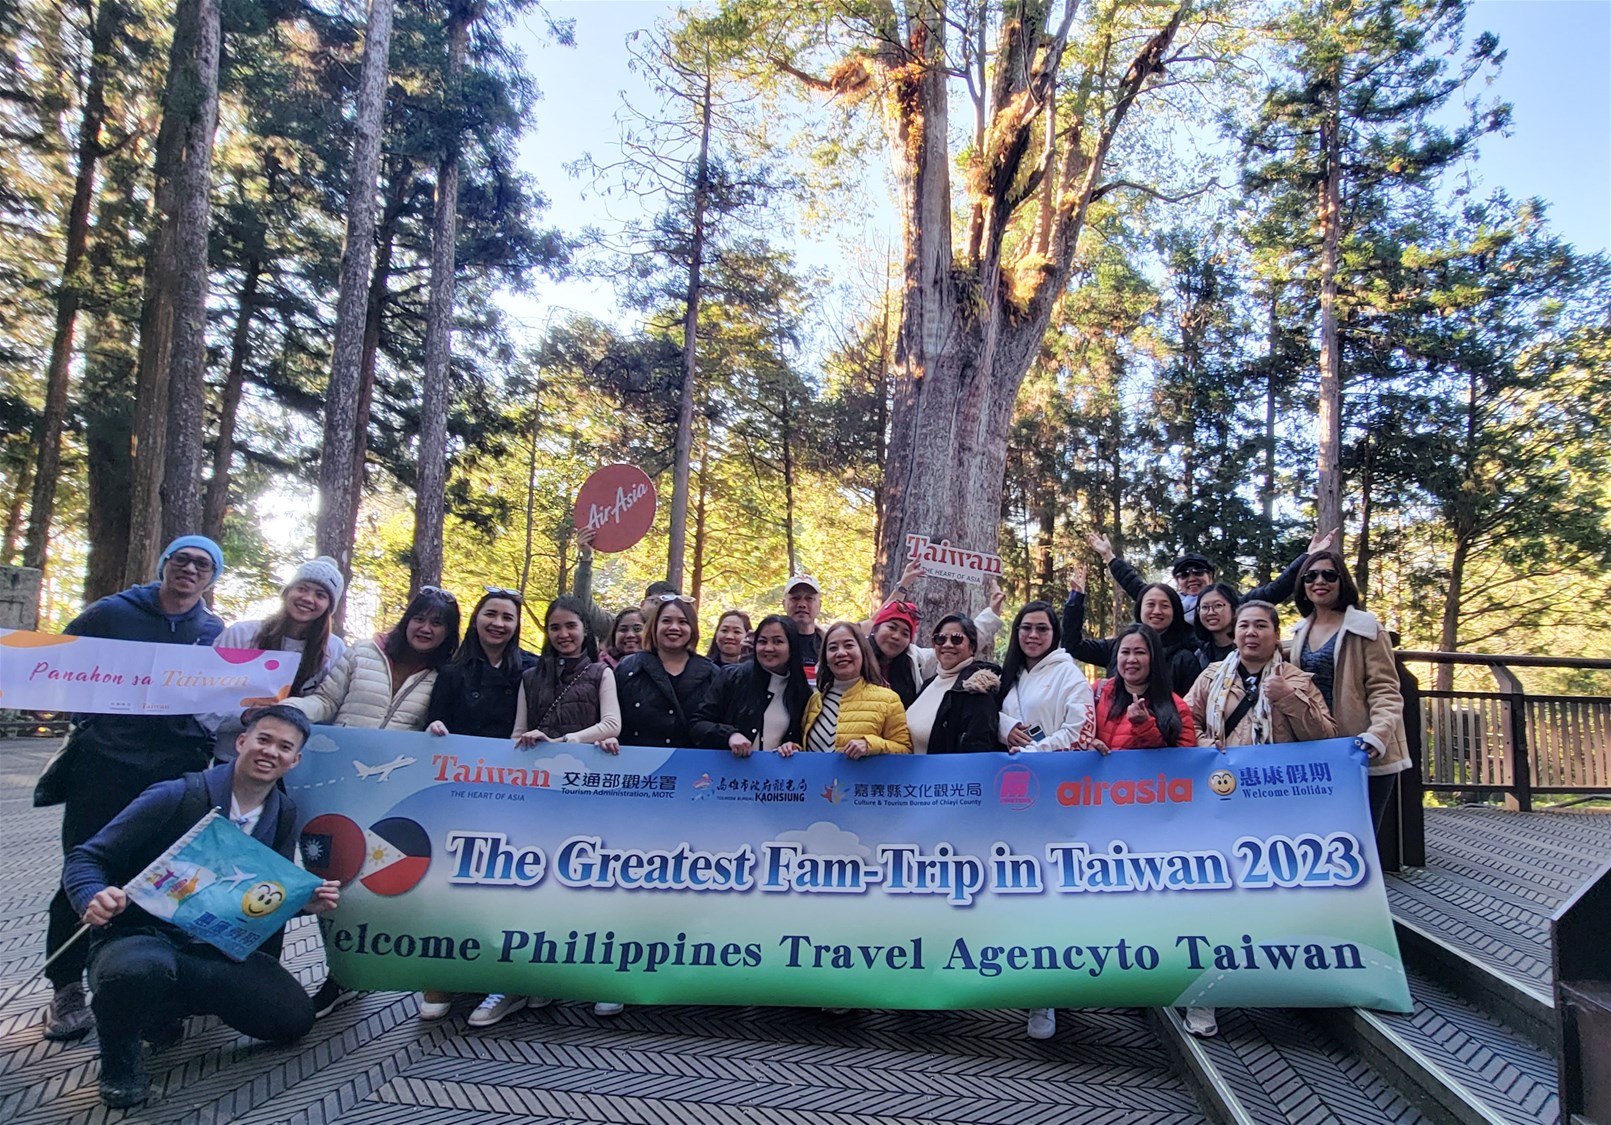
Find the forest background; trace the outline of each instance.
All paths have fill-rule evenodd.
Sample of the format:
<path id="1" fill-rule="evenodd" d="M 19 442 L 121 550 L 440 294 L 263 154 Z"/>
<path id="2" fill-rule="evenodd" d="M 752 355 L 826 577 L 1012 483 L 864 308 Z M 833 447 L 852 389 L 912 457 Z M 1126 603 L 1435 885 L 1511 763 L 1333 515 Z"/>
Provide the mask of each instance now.
<path id="1" fill-rule="evenodd" d="M 893 424 L 911 377 L 912 177 L 885 137 L 902 74 L 878 67 L 879 7 L 731 0 L 721 7 L 425 1 L 390 10 L 390 0 L 24 0 L 0 8 L 11 74 L 0 94 L 0 274 L 10 298 L 0 306 L 0 563 L 44 564 L 43 628 L 143 573 L 165 516 L 219 537 L 231 562 L 216 599 L 226 618 L 260 613 L 292 565 L 332 536 L 330 496 L 350 481 L 350 636 L 387 625 L 414 585 L 438 579 L 471 602 L 484 583 L 525 589 L 531 615 L 573 580 L 575 490 L 600 463 L 631 460 L 660 481 L 660 516 L 642 544 L 596 561 L 594 596 L 609 609 L 633 603 L 672 560 L 707 629 L 724 607 L 771 612 L 790 572 L 817 574 L 827 614 L 864 614 L 892 579 L 887 464 L 954 453 L 901 445 Z M 1337 386 L 1337 491 L 1348 553 L 1368 604 L 1414 647 L 1609 656 L 1611 273 L 1605 254 L 1611 180 L 1610 5 L 1299 0 L 1270 3 L 999 5 L 946 7 L 950 271 L 962 322 L 1045 304 L 1005 419 L 1006 485 L 993 496 L 1010 601 L 1065 595 L 1071 565 L 1088 564 L 1116 619 L 1128 616 L 1083 541 L 1095 529 L 1146 571 L 1200 548 L 1242 585 L 1268 577 L 1306 543 L 1317 520 L 1325 371 Z M 1027 169 L 992 183 L 1017 146 L 1096 165 L 1062 272 L 1032 207 L 1051 213 L 1052 177 Z M 1534 54 L 1507 85 L 1506 41 L 1483 30 L 1486 19 L 1552 28 L 1547 61 Z M 379 130 L 373 193 L 353 190 L 366 88 Z M 1535 165 L 1483 157 L 1529 131 L 1559 139 Z M 358 202 L 373 204 L 367 266 L 342 250 Z M 383 70 L 365 54 L 381 6 L 395 22 Z M 981 249 L 1003 258 L 1001 296 L 975 288 Z M 682 450 L 688 520 L 679 534 L 669 517 Z M 347 354 L 351 417 L 326 409 Z M 1012 38 L 1025 10 L 1039 55 Z M 978 595 L 949 585 L 934 600 Z"/>

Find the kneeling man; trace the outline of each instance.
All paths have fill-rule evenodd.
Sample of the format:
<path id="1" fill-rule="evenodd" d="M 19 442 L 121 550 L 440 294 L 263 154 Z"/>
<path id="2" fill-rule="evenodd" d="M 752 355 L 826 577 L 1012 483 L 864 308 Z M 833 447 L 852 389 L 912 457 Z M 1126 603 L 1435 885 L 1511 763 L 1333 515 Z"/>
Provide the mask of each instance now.
<path id="1" fill-rule="evenodd" d="M 311 1001 L 295 977 L 278 962 L 284 931 L 276 933 L 242 963 L 132 904 L 122 888 L 215 807 L 223 809 L 236 826 L 290 860 L 295 849 L 295 805 L 276 783 L 298 762 L 311 729 L 306 716 L 297 709 L 277 704 L 255 712 L 236 742 L 238 757 L 231 763 L 150 786 L 100 832 L 68 853 L 62 886 L 85 923 L 95 926 L 89 958 L 89 978 L 101 1049 L 100 1097 L 108 1106 L 125 1107 L 146 1101 L 148 1093 L 140 1040 L 164 1047 L 178 1041 L 187 1014 L 212 1014 L 246 1035 L 273 1042 L 289 1042 L 307 1033 L 315 1019 Z M 326 880 L 305 910 L 319 914 L 337 906 L 340 884 Z"/>

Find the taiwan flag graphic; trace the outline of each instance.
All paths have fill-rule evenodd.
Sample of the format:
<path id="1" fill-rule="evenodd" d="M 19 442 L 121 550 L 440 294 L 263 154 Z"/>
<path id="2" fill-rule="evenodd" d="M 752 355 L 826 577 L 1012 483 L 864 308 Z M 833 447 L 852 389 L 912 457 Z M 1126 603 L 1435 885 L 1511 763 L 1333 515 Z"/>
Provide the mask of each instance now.
<path id="1" fill-rule="evenodd" d="M 364 863 L 367 851 L 366 833 L 353 820 L 340 814 L 329 813 L 316 816 L 304 827 L 300 840 L 303 859 L 306 869 L 324 879 L 335 880 L 344 886 L 357 877 Z"/>
<path id="2" fill-rule="evenodd" d="M 406 892 L 418 885 L 429 867 L 431 852 L 429 837 L 424 829 L 415 821 L 401 817 L 390 817 L 377 822 L 364 832 L 365 850 L 362 866 L 358 873 L 359 882 L 374 894 L 385 896 L 395 896 Z"/>

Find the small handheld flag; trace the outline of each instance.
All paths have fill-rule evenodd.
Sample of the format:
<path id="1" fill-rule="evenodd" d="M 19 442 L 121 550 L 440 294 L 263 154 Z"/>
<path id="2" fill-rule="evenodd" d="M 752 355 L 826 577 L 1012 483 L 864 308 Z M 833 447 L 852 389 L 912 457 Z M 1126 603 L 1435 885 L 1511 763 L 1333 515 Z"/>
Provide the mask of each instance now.
<path id="1" fill-rule="evenodd" d="M 295 865 L 236 827 L 215 808 L 124 887 L 131 901 L 153 915 L 210 944 L 236 961 L 243 961 L 310 900 L 323 880 Z"/>

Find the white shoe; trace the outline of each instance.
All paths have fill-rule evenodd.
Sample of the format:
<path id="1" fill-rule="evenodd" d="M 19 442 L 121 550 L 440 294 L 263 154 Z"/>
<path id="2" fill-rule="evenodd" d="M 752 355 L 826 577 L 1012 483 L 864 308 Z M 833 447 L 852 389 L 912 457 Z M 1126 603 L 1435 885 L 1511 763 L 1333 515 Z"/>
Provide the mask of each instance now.
<path id="1" fill-rule="evenodd" d="M 1051 1008 L 1031 1009 L 1028 1014 L 1027 1029 L 1028 1037 L 1039 1040 L 1045 1040 L 1053 1037 L 1056 1030 L 1056 1010 Z"/>
<path id="2" fill-rule="evenodd" d="M 611 1017 L 621 1014 L 624 1010 L 625 1004 L 614 1002 L 596 1002 L 593 1009 L 594 1015 L 598 1017 Z"/>
<path id="3" fill-rule="evenodd" d="M 1185 1026 L 1189 1033 L 1200 1038 L 1216 1037 L 1218 1031 L 1215 1007 L 1190 1007 L 1186 1009 Z"/>
<path id="4" fill-rule="evenodd" d="M 468 1017 L 467 1022 L 471 1027 L 488 1027 L 496 1024 L 508 1016 L 527 1007 L 530 1002 L 529 998 L 523 995 L 488 994 Z"/>
<path id="5" fill-rule="evenodd" d="M 427 994 L 422 994 L 421 1002 L 419 1008 L 419 1020 L 427 1022 L 433 1022 L 443 1019 L 450 1013 L 454 999 L 452 994 L 448 994 L 448 999 L 440 1001 L 430 1000 Z"/>

